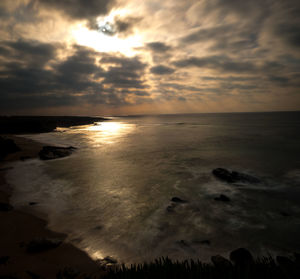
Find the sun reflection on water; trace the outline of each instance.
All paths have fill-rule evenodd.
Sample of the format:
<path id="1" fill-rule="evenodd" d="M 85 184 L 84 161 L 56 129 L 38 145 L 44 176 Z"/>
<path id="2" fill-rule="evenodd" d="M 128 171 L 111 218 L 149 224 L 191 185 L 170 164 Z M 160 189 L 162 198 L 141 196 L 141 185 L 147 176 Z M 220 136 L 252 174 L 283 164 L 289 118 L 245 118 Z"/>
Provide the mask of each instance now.
<path id="1" fill-rule="evenodd" d="M 94 132 L 92 136 L 94 141 L 94 142 L 101 143 L 113 143 L 121 137 L 125 135 L 130 132 L 133 128 L 133 125 L 125 123 L 119 122 L 98 122 L 100 123 L 96 123 L 92 126 L 89 126 L 85 129 L 92 132 Z"/>

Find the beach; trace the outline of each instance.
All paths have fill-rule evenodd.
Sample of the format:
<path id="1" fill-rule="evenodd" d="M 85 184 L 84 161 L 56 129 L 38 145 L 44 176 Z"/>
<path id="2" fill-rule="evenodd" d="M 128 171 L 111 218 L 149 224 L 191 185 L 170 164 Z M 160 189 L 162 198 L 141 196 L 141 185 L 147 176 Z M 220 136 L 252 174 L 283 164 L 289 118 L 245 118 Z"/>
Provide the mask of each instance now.
<path id="1" fill-rule="evenodd" d="M 1 228 L 0 231 L 0 248 L 1 246 L 0 257 L 1 261 L 0 266 L 0 276 L 10 276 L 14 278 L 56 278 L 57 274 L 66 270 L 91 275 L 96 274 L 101 275 L 100 269 L 96 262 L 91 259 L 86 253 L 80 250 L 69 243 L 63 242 L 58 247 L 40 252 L 28 252 L 26 248 L 31 241 L 37 239 L 49 239 L 64 240 L 66 235 L 48 230 L 46 221 L 28 213 L 13 209 L 8 211 L 0 211 Z M 42 144 L 31 140 L 16 136 L 9 135 L 5 137 L 12 138 L 21 149 L 21 151 L 8 155 L 4 160 L 0 162 L 0 203 L 8 203 L 13 190 L 5 180 L 6 169 L 14 167 L 10 165 L 15 161 L 19 161 L 21 157 L 26 158 L 36 158 L 42 147 Z"/>

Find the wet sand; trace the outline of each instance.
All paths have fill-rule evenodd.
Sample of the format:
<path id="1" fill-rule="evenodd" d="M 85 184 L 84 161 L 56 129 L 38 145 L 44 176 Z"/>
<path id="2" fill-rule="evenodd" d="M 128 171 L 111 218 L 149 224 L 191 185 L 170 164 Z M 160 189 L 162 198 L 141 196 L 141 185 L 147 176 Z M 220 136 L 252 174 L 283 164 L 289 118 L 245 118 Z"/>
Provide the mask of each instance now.
<path id="1" fill-rule="evenodd" d="M 34 239 L 57 239 L 62 240 L 66 238 L 66 235 L 54 232 L 47 229 L 47 222 L 28 213 L 13 209 L 9 211 L 0 211 L 0 276 L 9 276 L 19 278 L 56 278 L 57 274 L 65 269 L 92 276 L 97 274 L 97 276 L 103 274 L 96 262 L 91 259 L 86 253 L 67 243 L 63 242 L 58 247 L 41 252 L 33 253 L 28 253 L 26 250 L 27 244 Z M 10 135 L 5 137 L 12 138 L 21 149 L 21 151 L 9 155 L 2 161 L 0 161 L 0 203 L 9 203 L 9 198 L 13 190 L 5 181 L 5 175 L 10 163 L 21 158 L 36 158 L 42 147 L 42 144 L 31 140 Z"/>

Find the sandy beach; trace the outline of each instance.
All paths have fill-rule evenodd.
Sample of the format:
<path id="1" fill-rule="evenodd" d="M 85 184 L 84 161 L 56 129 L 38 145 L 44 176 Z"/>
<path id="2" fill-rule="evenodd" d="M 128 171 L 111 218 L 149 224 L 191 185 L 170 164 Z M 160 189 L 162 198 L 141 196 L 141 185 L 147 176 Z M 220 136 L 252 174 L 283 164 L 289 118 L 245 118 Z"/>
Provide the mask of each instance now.
<path id="1" fill-rule="evenodd" d="M 0 233 L 0 276 L 7 278 L 56 278 L 57 274 L 64 272 L 78 273 L 89 275 L 101 275 L 99 266 L 84 252 L 67 243 L 63 242 L 55 248 L 33 253 L 28 251 L 28 245 L 31 241 L 39 239 L 63 240 L 67 236 L 48 230 L 46 221 L 24 212 L 12 209 L 7 211 L 3 210 L 0 211 L 1 226 Z M 0 203 L 9 203 L 9 199 L 13 189 L 5 182 L 5 174 L 11 162 L 22 159 L 37 157 L 38 153 L 42 149 L 42 144 L 28 139 L 9 135 L 7 138 L 12 138 L 21 149 L 21 151 L 8 155 L 4 160 L 0 162 Z"/>

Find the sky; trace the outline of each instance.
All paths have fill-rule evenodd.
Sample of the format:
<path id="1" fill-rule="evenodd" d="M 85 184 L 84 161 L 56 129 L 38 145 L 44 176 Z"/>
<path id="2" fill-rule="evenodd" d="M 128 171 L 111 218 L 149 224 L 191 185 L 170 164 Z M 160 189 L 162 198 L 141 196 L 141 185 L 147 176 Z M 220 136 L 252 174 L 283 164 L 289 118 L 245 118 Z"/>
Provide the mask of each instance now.
<path id="1" fill-rule="evenodd" d="M 300 110 L 300 0 L 142 0 L 0 0 L 0 114 L 57 115 L 112 115 L 174 113 L 273 111 Z"/>

